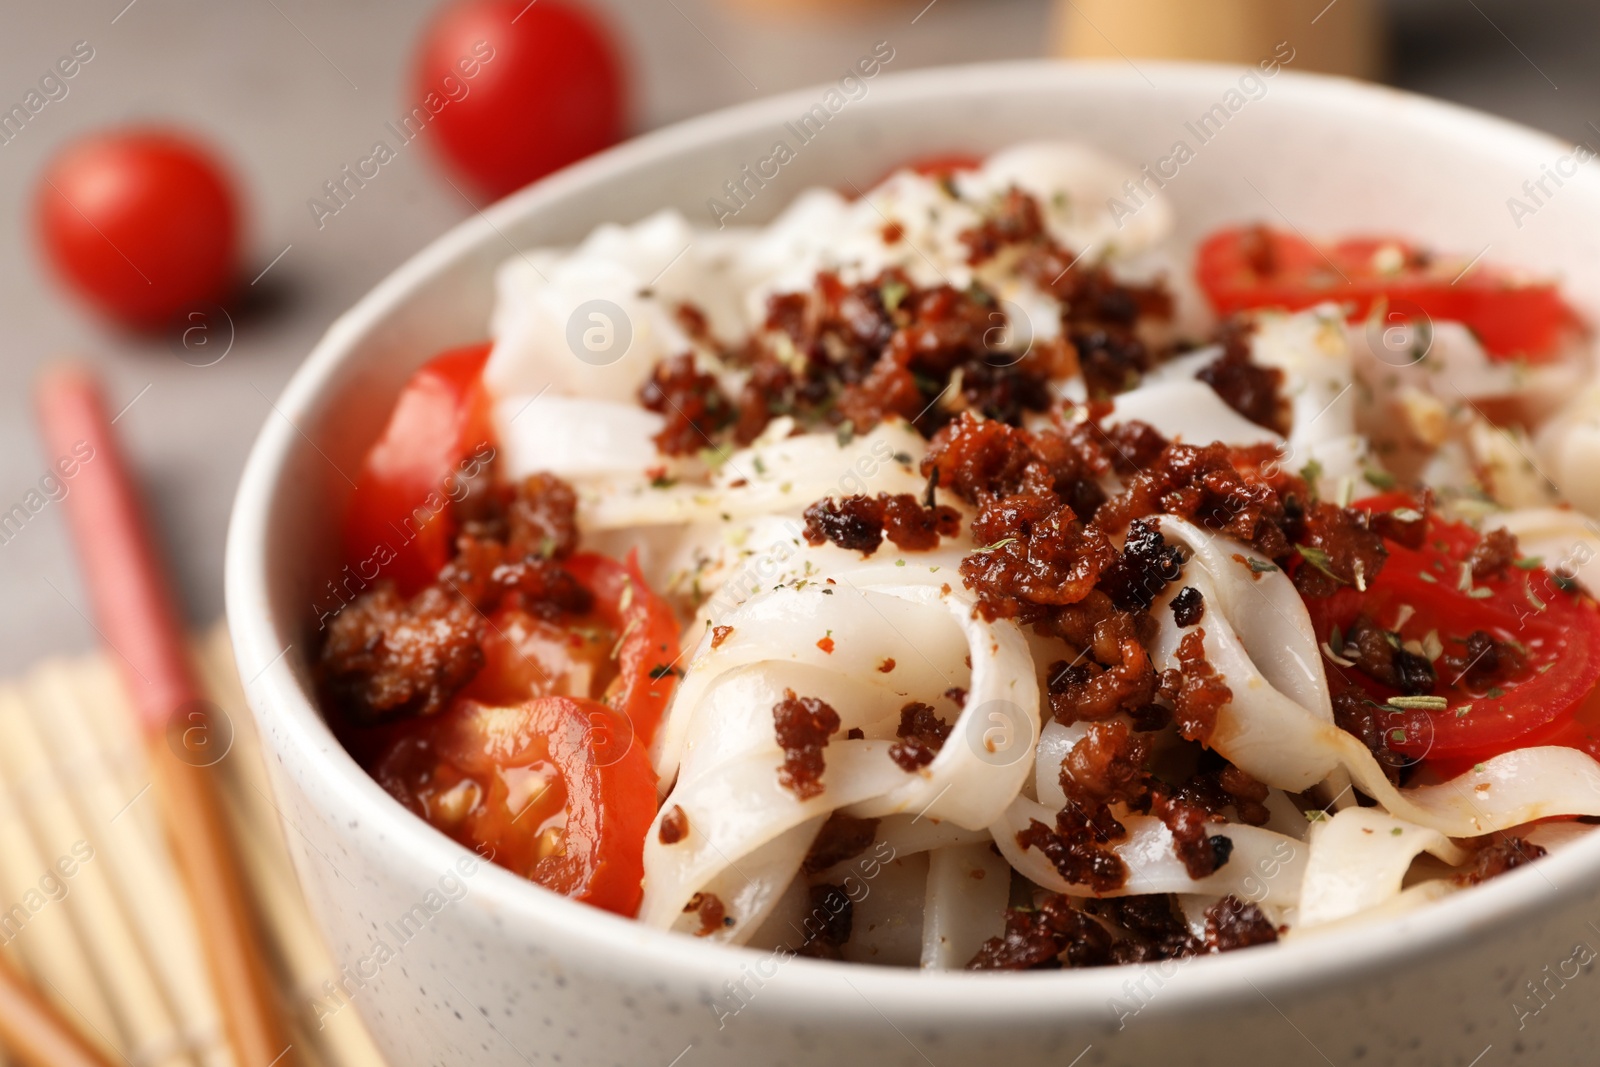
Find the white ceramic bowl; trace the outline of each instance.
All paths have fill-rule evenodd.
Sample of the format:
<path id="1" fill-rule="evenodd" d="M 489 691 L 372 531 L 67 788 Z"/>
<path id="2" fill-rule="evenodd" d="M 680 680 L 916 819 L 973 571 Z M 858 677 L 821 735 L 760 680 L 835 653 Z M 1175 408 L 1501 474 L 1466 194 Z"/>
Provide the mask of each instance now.
<path id="1" fill-rule="evenodd" d="M 1403 918 L 1239 953 L 1154 967 L 1020 974 L 931 974 L 764 956 L 663 933 L 565 900 L 473 857 L 398 805 L 340 748 L 312 701 L 308 666 L 348 481 L 408 373 L 436 350 L 485 335 L 493 268 L 516 249 L 576 240 L 603 220 L 631 221 L 666 205 L 709 223 L 707 203 L 742 166 L 768 156 L 784 125 L 822 98 L 822 88 L 720 112 L 625 144 L 530 187 L 452 230 L 390 276 L 333 326 L 281 397 L 251 455 L 234 512 L 227 561 L 228 619 L 304 888 L 347 978 L 348 997 L 396 1065 L 593 1064 L 994 1064 L 1283 1063 L 1450 1064 L 1528 1062 L 1585 1063 L 1596 1046 L 1591 961 L 1600 931 L 1600 838 Z M 1452 250 L 1557 273 L 1588 318 L 1600 322 L 1600 178 L 1582 168 L 1518 226 L 1506 201 L 1572 149 L 1552 138 L 1452 106 L 1347 81 L 1281 72 L 1203 145 L 1185 124 L 1223 102 L 1243 72 L 1232 68 L 1147 63 L 991 65 L 882 76 L 834 119 L 738 218 L 762 222 L 810 184 L 867 183 L 903 159 L 948 149 L 984 152 L 1036 137 L 1076 137 L 1139 164 L 1167 156 L 1180 138 L 1198 151 L 1167 186 L 1183 241 L 1224 223 L 1255 219 L 1321 233 L 1395 231 Z M 743 1009 L 729 1015 L 731 983 L 743 989 Z"/>

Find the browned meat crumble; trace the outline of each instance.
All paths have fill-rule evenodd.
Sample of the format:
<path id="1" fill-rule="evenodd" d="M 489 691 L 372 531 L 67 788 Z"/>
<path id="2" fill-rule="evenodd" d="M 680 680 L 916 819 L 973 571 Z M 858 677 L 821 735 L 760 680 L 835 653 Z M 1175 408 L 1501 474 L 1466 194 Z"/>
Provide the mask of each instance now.
<path id="1" fill-rule="evenodd" d="M 907 551 L 924 551 L 937 548 L 941 537 L 954 537 L 960 533 L 960 516 L 953 508 L 942 506 L 927 507 L 910 494 L 880 494 L 875 498 L 860 494 L 839 498 L 824 498 L 805 508 L 804 536 L 808 543 L 816 546 L 830 541 L 840 547 L 870 555 L 877 550 L 885 536 L 900 549 Z"/>
<path id="2" fill-rule="evenodd" d="M 828 818 L 819 830 L 802 864 L 801 870 L 807 874 L 815 874 L 859 855 L 875 841 L 878 819 L 859 819 L 835 810 Z"/>
<path id="3" fill-rule="evenodd" d="M 1471 551 L 1467 560 L 1473 578 L 1480 579 L 1502 577 L 1519 556 L 1518 544 L 1514 535 L 1502 528 L 1494 528 L 1485 532 L 1484 536 Z"/>
<path id="4" fill-rule="evenodd" d="M 714 445 L 714 436 L 735 421 L 737 413 L 721 389 L 716 378 L 698 369 L 693 354 L 686 353 L 665 359 L 655 367 L 651 376 L 640 389 L 639 400 L 646 409 L 663 415 L 666 425 L 654 438 L 660 453 L 670 456 L 692 454 Z"/>
<path id="5" fill-rule="evenodd" d="M 1196 587 L 1185 587 L 1169 602 L 1176 624 L 1182 628 L 1194 627 L 1203 619 L 1205 607 L 1203 595 Z"/>
<path id="6" fill-rule="evenodd" d="M 1033 907 L 1007 908 L 1005 934 L 987 941 L 967 967 L 972 970 L 1023 970 L 1091 967 L 1128 963 L 1146 963 L 1231 951 L 1274 941 L 1279 934 L 1255 905 L 1226 895 L 1205 912 L 1205 937 L 1200 939 L 1192 933 L 1172 895 L 1137 895 L 1084 901 L 1080 910 L 1066 895 L 1042 894 Z"/>
<path id="7" fill-rule="evenodd" d="M 330 623 L 321 658 L 326 683 L 339 704 L 363 721 L 410 715 L 433 715 L 443 710 L 452 696 L 473 677 L 485 661 L 480 644 L 484 621 L 470 602 L 439 586 L 430 586 L 408 601 L 403 600 L 390 582 L 380 582 L 339 613 Z"/>
<path id="8" fill-rule="evenodd" d="M 810 909 L 802 923 L 804 939 L 797 950 L 800 955 L 821 959 L 838 960 L 842 958 L 841 949 L 849 940 L 853 927 L 853 910 L 854 902 L 842 886 L 823 884 L 809 887 Z"/>
<path id="9" fill-rule="evenodd" d="M 1204 642 L 1205 629 L 1197 628 L 1185 634 L 1178 646 L 1177 656 L 1180 666 L 1164 672 L 1163 685 L 1172 702 L 1180 733 L 1187 739 L 1207 744 L 1216 725 L 1218 713 L 1232 698 L 1232 692 L 1206 657 Z"/>
<path id="10" fill-rule="evenodd" d="M 696 892 L 683 909 L 684 914 L 697 913 L 701 925 L 695 932 L 696 936 L 707 937 L 728 925 L 732 925 L 733 920 L 727 913 L 725 904 L 715 893 Z"/>
<path id="11" fill-rule="evenodd" d="M 1455 876 L 1456 883 L 1463 885 L 1476 885 L 1547 855 L 1547 849 L 1517 836 L 1502 835 L 1501 839 L 1478 850 L 1473 858 L 1471 867 Z"/>
<path id="12" fill-rule="evenodd" d="M 1284 376 L 1281 370 L 1260 366 L 1252 361 L 1245 338 L 1229 335 L 1222 354 L 1202 368 L 1195 377 L 1211 387 L 1228 406 L 1249 421 L 1286 436 L 1290 429 L 1289 405 L 1281 393 Z"/>
<path id="13" fill-rule="evenodd" d="M 987 940 L 967 967 L 972 970 L 1010 970 L 1055 969 L 1064 966 L 1080 967 L 1104 965 L 1111 962 L 1112 935 L 1099 922 L 1072 906 L 1067 896 L 1051 895 L 1034 908 L 1011 908 L 1007 910 L 1004 936 Z"/>
<path id="14" fill-rule="evenodd" d="M 910 773 L 930 764 L 947 741 L 952 727 L 940 717 L 931 706 L 913 701 L 902 708 L 900 722 L 897 728 L 897 740 L 890 745 L 888 756 L 903 770 Z"/>
<path id="15" fill-rule="evenodd" d="M 825 767 L 823 752 L 833 734 L 839 730 L 841 723 L 838 713 L 823 700 L 807 697 L 797 697 L 793 690 L 786 690 L 785 698 L 774 706 L 773 711 L 777 740 L 784 753 L 784 762 L 778 773 L 780 783 L 802 799 L 809 799 L 823 792 L 821 780 Z"/>
<path id="16" fill-rule="evenodd" d="M 1242 902 L 1229 895 L 1207 909 L 1205 916 L 1205 945 L 1210 952 L 1224 952 L 1277 941 L 1279 931 L 1265 917 L 1257 905 L 1249 902 Z"/>
<path id="17" fill-rule="evenodd" d="M 686 838 L 689 832 L 689 821 L 687 815 L 680 806 L 674 805 L 663 814 L 658 830 L 658 840 L 665 845 L 675 844 Z"/>

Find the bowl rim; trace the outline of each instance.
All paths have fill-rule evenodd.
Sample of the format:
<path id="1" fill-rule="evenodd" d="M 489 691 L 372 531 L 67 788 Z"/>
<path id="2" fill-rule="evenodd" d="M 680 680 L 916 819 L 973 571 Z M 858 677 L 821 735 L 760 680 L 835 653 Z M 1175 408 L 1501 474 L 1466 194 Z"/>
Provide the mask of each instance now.
<path id="1" fill-rule="evenodd" d="M 393 801 L 338 743 L 285 655 L 294 623 L 270 618 L 269 508 L 293 456 L 303 447 L 298 420 L 320 413 L 325 386 L 347 360 L 356 343 L 412 292 L 479 245 L 506 241 L 502 229 L 591 182 L 626 172 L 753 128 L 780 123 L 798 105 L 811 103 L 823 87 L 814 86 L 731 107 L 646 133 L 547 177 L 463 220 L 408 259 L 335 320 L 289 381 L 251 449 L 231 515 L 224 566 L 227 615 L 237 661 L 264 741 L 284 773 L 317 779 L 347 805 L 333 822 L 407 843 L 391 855 L 419 887 L 472 853 Z M 1203 1010 L 1229 1001 L 1302 991 L 1459 945 L 1486 931 L 1586 894 L 1600 870 L 1600 834 L 1495 880 L 1399 916 L 1341 925 L 1336 936 L 1307 935 L 1242 953 L 1195 958 L 1192 971 L 1205 979 L 1176 982 L 1161 996 L 1133 1006 L 1165 1014 Z M 792 959 L 782 965 L 784 1013 L 818 1020 L 883 1016 L 951 1023 L 1044 1020 L 1061 1025 L 1105 1023 L 1112 1000 L 1130 996 L 1130 981 L 1155 964 L 1005 975 L 937 972 Z M 705 942 L 643 925 L 552 894 L 501 868 L 485 863 L 466 898 L 511 926 L 538 930 L 553 956 L 610 960 L 597 966 L 625 964 L 639 980 L 669 978 L 720 993 L 766 953 Z M 944 99 L 1009 87 L 1018 91 L 1082 82 L 1113 92 L 1157 72 L 1175 90 L 1251 68 L 1192 62 L 1023 60 L 927 68 L 879 76 L 872 91 L 878 100 Z M 1294 99 L 1315 99 L 1323 108 L 1406 108 L 1443 139 L 1488 138 L 1535 161 L 1573 148 L 1560 138 L 1458 105 L 1346 78 L 1283 69 L 1275 80 Z"/>

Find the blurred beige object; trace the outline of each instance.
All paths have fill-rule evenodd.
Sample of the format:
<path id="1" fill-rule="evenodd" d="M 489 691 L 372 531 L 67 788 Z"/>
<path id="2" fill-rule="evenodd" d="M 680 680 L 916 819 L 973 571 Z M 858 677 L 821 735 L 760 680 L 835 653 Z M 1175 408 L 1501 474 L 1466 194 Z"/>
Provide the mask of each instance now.
<path id="1" fill-rule="evenodd" d="M 1383 25 L 1375 0 L 1064 0 L 1057 0 L 1056 29 L 1057 54 L 1074 58 L 1152 58 L 1254 63 L 1271 56 L 1281 41 L 1294 48 L 1293 68 L 1369 78 L 1381 73 L 1384 49 Z"/>
<path id="2" fill-rule="evenodd" d="M 0 951 L 17 963 L 87 1036 L 116 1060 L 144 1067 L 231 1067 L 236 1061 L 224 1042 L 215 996 L 202 963 L 191 906 L 151 799 L 145 750 L 111 663 L 99 655 L 42 663 L 20 679 L 0 682 L 0 919 Z M 219 627 L 195 641 L 192 657 L 208 694 L 234 727 L 231 748 L 215 765 L 229 824 L 264 922 L 273 973 L 292 1020 L 294 1049 L 306 1067 L 383 1067 L 383 1062 L 340 986 L 347 980 L 317 936 L 294 877 L 224 629 Z"/>
<path id="3" fill-rule="evenodd" d="M 858 12 L 864 9 L 882 9 L 896 6 L 911 7 L 922 6 L 911 0 L 722 0 L 724 6 L 736 9 L 779 15 L 824 13 L 831 14 Z"/>

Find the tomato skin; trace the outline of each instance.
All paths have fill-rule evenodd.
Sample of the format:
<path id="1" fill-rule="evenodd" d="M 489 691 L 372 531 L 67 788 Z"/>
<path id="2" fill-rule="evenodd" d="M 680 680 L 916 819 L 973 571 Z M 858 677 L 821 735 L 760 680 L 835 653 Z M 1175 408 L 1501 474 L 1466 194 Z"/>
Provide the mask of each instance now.
<path id="1" fill-rule="evenodd" d="M 1536 362 L 1553 357 L 1580 323 L 1553 283 L 1519 283 L 1481 263 L 1462 277 L 1429 269 L 1416 249 L 1401 240 L 1358 236 L 1320 247 L 1297 235 L 1260 228 L 1218 230 L 1202 243 L 1197 253 L 1196 276 L 1212 307 L 1220 314 L 1272 307 L 1298 311 L 1328 300 L 1351 305 L 1350 321 L 1363 320 L 1380 301 L 1388 300 L 1409 315 L 1418 308 L 1434 320 L 1459 322 L 1472 329 L 1490 357 L 1521 357 Z M 1398 249 L 1407 266 L 1393 273 L 1377 273 L 1373 266 L 1374 255 L 1385 246 Z"/>
<path id="2" fill-rule="evenodd" d="M 593 553 L 577 553 L 565 565 L 595 597 L 595 610 L 619 636 L 616 658 L 620 672 L 603 697 L 604 702 L 626 716 L 641 744 L 648 747 L 671 696 L 678 673 L 680 654 L 679 624 L 670 606 L 650 589 L 643 576 L 634 550 L 624 563 Z"/>
<path id="3" fill-rule="evenodd" d="M 503 605 L 492 612 L 483 637 L 484 665 L 459 695 L 488 704 L 513 704 L 538 696 L 555 694 L 587 697 L 611 684 L 618 675 L 617 663 L 609 656 L 617 637 L 597 616 L 558 621 L 545 619 L 514 606 Z"/>
<path id="4" fill-rule="evenodd" d="M 959 150 L 920 156 L 895 165 L 865 188 L 874 188 L 900 171 L 910 171 L 923 177 L 937 180 L 949 178 L 958 173 L 977 170 L 983 165 L 984 157 Z M 849 199 L 859 195 L 859 189 L 847 186 L 840 192 Z"/>
<path id="5" fill-rule="evenodd" d="M 960 172 L 977 170 L 983 165 L 984 157 L 968 152 L 954 151 L 923 156 L 903 164 L 900 169 L 908 169 L 925 177 L 936 178 L 948 176 Z"/>
<path id="6" fill-rule="evenodd" d="M 643 745 L 635 743 L 618 713 L 596 701 L 563 696 L 543 696 L 510 707 L 459 699 L 445 714 L 421 721 L 418 729 L 393 747 L 374 772 L 385 787 L 451 837 L 555 892 L 623 916 L 636 915 L 642 895 L 644 839 L 657 810 L 656 779 Z M 451 811 L 446 796 L 470 781 L 467 792 L 477 800 L 464 816 Z M 520 772 L 533 772 L 546 784 L 528 798 L 513 792 Z M 561 844 L 551 849 L 550 829 L 558 832 Z"/>
<path id="7" fill-rule="evenodd" d="M 188 305 L 224 297 L 236 280 L 239 262 L 240 226 L 237 198 L 227 173 L 206 148 L 176 133 L 157 129 L 131 129 L 97 134 L 74 143 L 49 162 L 34 196 L 37 233 L 47 259 L 70 287 L 109 318 L 138 331 L 162 329 Z"/>
<path id="8" fill-rule="evenodd" d="M 449 495 L 493 456 L 494 440 L 490 398 L 480 379 L 491 347 L 487 342 L 445 352 L 424 365 L 405 386 L 381 436 L 366 454 L 349 507 L 344 531 L 345 561 L 365 582 L 381 577 L 393 579 L 402 595 L 410 596 L 433 581 L 451 555 L 456 528 Z"/>
<path id="9" fill-rule="evenodd" d="M 626 89 L 620 52 L 608 28 L 592 9 L 562 0 L 462 0 L 445 6 L 426 29 L 413 67 L 412 88 L 415 101 L 445 100 L 429 124 L 430 136 L 448 167 L 482 193 L 497 199 L 559 168 L 616 143 L 625 133 Z"/>
<path id="10" fill-rule="evenodd" d="M 1470 579 L 1477 596 L 1460 588 L 1462 562 L 1481 538 L 1470 526 L 1429 515 L 1423 547 L 1414 550 L 1389 540 L 1387 562 L 1364 593 L 1347 587 L 1328 597 L 1306 602 L 1319 640 L 1328 640 L 1334 625 L 1346 629 L 1363 612 L 1388 629 L 1405 605 L 1413 610 L 1400 632 L 1403 639 L 1419 639 L 1434 629 L 1448 652 L 1462 648 L 1467 635 L 1476 629 L 1521 646 L 1528 658 L 1516 674 L 1478 693 L 1463 683 L 1464 669 L 1447 667 L 1441 658 L 1435 692 L 1449 700 L 1445 711 L 1408 710 L 1402 717 L 1413 723 L 1391 740 L 1389 747 L 1405 756 L 1454 765 L 1469 764 L 1512 749 L 1544 744 L 1564 744 L 1584 748 L 1593 726 L 1587 722 L 1600 677 L 1600 605 L 1582 592 L 1565 590 L 1546 569 L 1510 567 L 1504 576 Z M 1400 493 L 1355 502 L 1354 507 L 1374 513 L 1419 506 Z M 1397 694 L 1356 669 L 1342 671 L 1380 704 Z"/>

